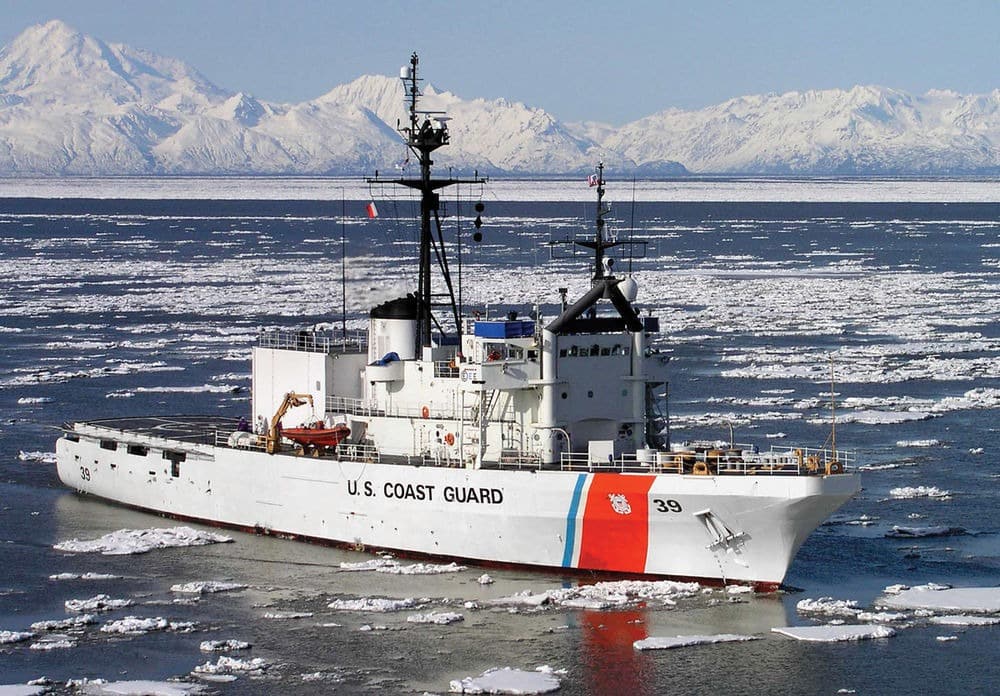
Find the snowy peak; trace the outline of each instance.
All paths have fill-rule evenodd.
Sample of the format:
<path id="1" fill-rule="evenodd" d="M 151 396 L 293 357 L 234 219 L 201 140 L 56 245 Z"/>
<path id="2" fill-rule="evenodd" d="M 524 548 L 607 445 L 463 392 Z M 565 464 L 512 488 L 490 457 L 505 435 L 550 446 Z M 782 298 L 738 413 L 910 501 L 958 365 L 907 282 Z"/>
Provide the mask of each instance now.
<path id="1" fill-rule="evenodd" d="M 402 161 L 407 153 L 397 129 L 407 118 L 403 86 L 398 78 L 367 74 L 301 104 L 275 104 L 217 87 L 181 61 L 84 35 L 61 21 L 54 20 L 27 29 L 0 51 L 0 175 L 109 175 L 175 173 L 208 174 L 361 174 Z M 459 171 L 529 175 L 577 174 L 591 171 L 596 160 L 604 161 L 613 172 L 672 177 L 689 172 L 755 174 L 920 174 L 1000 172 L 1000 90 L 973 96 L 937 89 L 919 97 L 879 85 L 744 96 L 696 111 L 668 109 L 618 128 L 598 123 L 566 124 L 545 110 L 508 99 L 464 98 L 424 82 L 421 109 L 447 112 L 452 145 L 436 153 L 435 162 Z"/>
<path id="2" fill-rule="evenodd" d="M 155 105 L 167 99 L 166 107 L 188 110 L 216 103 L 228 96 L 193 69 L 179 61 L 117 44 L 108 44 L 98 39 L 82 34 L 58 19 L 30 27 L 0 52 L 0 89 L 6 92 L 17 92 L 23 99 L 52 103 L 103 103 L 125 104 L 133 102 Z"/>

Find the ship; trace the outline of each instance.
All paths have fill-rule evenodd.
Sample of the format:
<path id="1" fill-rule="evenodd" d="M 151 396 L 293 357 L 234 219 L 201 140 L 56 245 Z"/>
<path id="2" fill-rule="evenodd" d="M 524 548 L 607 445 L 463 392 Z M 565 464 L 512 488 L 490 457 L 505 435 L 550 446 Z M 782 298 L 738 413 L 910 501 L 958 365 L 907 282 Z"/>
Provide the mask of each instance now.
<path id="1" fill-rule="evenodd" d="M 459 184 L 483 184 L 483 177 L 435 177 L 432 154 L 450 142 L 447 115 L 422 109 L 417 54 L 399 71 L 408 118 L 396 126 L 419 166 L 419 176 L 369 177 L 368 184 L 409 187 L 420 194 L 420 228 L 417 282 L 414 291 L 371 308 L 365 329 L 262 328 L 252 349 L 251 413 L 237 421 L 217 416 L 127 416 L 66 423 L 56 445 L 58 475 L 64 484 L 83 494 L 173 518 L 362 550 L 490 566 L 534 568 L 606 576 L 685 579 L 714 584 L 745 583 L 764 591 L 779 588 L 798 550 L 812 532 L 861 488 L 853 454 L 835 447 L 773 446 L 766 450 L 733 441 L 673 442 L 667 407 L 669 355 L 657 349 L 658 319 L 637 311 L 635 279 L 616 276 L 607 249 L 622 242 L 607 231 L 603 164 L 588 178 L 598 197 L 594 233 L 579 242 L 594 258 L 590 289 L 572 301 L 563 287 L 549 317 L 540 308 L 526 316 L 468 311 L 457 298 L 440 218 L 442 188 Z M 482 203 L 477 203 L 474 228 L 480 236 Z"/>

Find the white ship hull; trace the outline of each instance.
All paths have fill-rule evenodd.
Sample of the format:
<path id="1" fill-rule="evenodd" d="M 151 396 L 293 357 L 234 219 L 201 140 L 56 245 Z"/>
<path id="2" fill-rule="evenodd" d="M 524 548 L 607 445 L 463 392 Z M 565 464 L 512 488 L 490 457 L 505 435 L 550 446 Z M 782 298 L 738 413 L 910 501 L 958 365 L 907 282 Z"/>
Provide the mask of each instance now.
<path id="1" fill-rule="evenodd" d="M 847 473 L 827 476 L 638 474 L 468 469 L 319 459 L 135 436 L 112 451 L 100 444 L 121 433 L 86 424 L 75 425 L 76 436 L 57 441 L 58 474 L 65 484 L 80 491 L 140 509 L 192 520 L 331 543 L 469 561 L 668 577 L 747 582 L 766 589 L 779 586 L 795 553 L 812 530 L 859 489 L 858 476 Z M 185 460 L 176 464 L 164 457 L 164 452 L 184 451 Z"/>

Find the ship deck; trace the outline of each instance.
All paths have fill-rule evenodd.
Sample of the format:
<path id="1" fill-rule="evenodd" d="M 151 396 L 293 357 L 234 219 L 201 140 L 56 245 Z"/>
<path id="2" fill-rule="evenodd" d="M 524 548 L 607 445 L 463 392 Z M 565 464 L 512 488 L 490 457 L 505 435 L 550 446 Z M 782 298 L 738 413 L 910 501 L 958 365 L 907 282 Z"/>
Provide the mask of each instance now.
<path id="1" fill-rule="evenodd" d="M 86 425 L 137 436 L 152 437 L 191 443 L 208 444 L 215 444 L 219 432 L 229 433 L 236 429 L 238 422 L 237 418 L 209 415 L 179 415 L 175 416 L 140 416 L 118 417 L 82 421 Z M 68 425 L 67 430 L 73 429 Z"/>

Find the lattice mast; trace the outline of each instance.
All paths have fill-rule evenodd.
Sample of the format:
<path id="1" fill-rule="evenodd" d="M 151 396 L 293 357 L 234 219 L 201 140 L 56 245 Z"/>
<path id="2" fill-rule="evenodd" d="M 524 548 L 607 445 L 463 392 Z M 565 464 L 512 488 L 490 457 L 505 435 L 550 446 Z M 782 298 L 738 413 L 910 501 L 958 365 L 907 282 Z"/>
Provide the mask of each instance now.
<path id="1" fill-rule="evenodd" d="M 618 245 L 618 241 L 606 241 L 604 234 L 606 223 L 605 218 L 610 212 L 610 208 L 603 200 L 605 193 L 603 174 L 604 165 L 602 161 L 597 165 L 596 174 L 590 176 L 590 183 L 597 186 L 597 199 L 595 236 L 593 241 L 576 241 L 577 245 L 595 250 L 595 261 L 593 281 L 595 284 L 607 276 L 604 259 L 604 250 Z"/>
<path id="2" fill-rule="evenodd" d="M 377 171 L 375 177 L 366 179 L 368 183 L 389 183 L 406 186 L 421 191 L 420 217 L 419 268 L 416 296 L 418 307 L 417 356 L 421 354 L 421 349 L 431 345 L 433 326 L 441 327 L 435 318 L 432 309 L 434 304 L 432 292 L 432 252 L 437 259 L 439 268 L 446 287 L 448 300 L 445 304 L 451 307 L 457 331 L 462 332 L 459 311 L 450 274 L 439 214 L 440 197 L 436 190 L 455 184 L 484 184 L 487 180 L 477 175 L 470 179 L 436 179 L 432 177 L 432 152 L 450 143 L 445 112 L 419 110 L 421 80 L 418 76 L 418 54 L 412 53 L 409 66 L 401 67 L 400 78 L 403 84 L 408 112 L 408 125 L 397 124 L 397 128 L 407 146 L 417 159 L 420 171 L 419 178 L 379 179 Z M 436 226 L 437 240 L 432 232 Z M 433 216 L 435 227 L 430 224 Z M 477 226 L 482 224 L 478 217 Z"/>

